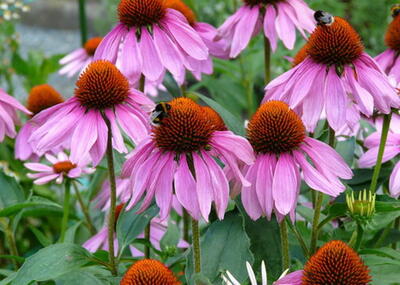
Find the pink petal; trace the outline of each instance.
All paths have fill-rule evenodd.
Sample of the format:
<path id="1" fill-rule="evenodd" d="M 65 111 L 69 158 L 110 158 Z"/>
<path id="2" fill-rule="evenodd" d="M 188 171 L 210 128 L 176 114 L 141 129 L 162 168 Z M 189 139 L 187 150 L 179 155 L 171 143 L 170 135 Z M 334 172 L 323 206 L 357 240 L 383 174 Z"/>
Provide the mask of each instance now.
<path id="1" fill-rule="evenodd" d="M 146 78 L 152 81 L 158 80 L 164 70 L 164 68 L 157 53 L 153 40 L 146 27 L 143 27 L 141 31 L 141 39 L 139 45 L 142 57 L 142 61 L 143 65 L 142 68 L 142 72 Z"/>
<path id="2" fill-rule="evenodd" d="M 326 102 L 325 107 L 329 124 L 334 130 L 338 130 L 345 124 L 346 120 L 346 93 L 343 85 L 339 76 L 337 75 L 334 67 L 330 67 L 328 72 L 325 83 L 324 95 Z"/>
<path id="3" fill-rule="evenodd" d="M 193 162 L 195 170 L 196 180 L 196 188 L 199 204 L 200 211 L 204 219 L 208 222 L 208 218 L 211 208 L 211 204 L 213 199 L 213 195 L 212 191 L 213 187 L 211 180 L 210 174 L 206 164 L 200 156 L 196 153 L 192 153 L 193 158 Z"/>

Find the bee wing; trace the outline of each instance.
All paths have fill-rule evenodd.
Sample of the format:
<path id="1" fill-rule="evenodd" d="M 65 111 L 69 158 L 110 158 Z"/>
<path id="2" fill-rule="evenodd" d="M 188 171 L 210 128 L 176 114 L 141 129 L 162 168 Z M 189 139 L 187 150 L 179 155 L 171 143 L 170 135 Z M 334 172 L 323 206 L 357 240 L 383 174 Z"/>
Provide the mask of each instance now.
<path id="1" fill-rule="evenodd" d="M 163 114 L 163 111 L 153 111 L 150 116 L 150 120 L 152 121 L 158 117 L 162 112 Z"/>

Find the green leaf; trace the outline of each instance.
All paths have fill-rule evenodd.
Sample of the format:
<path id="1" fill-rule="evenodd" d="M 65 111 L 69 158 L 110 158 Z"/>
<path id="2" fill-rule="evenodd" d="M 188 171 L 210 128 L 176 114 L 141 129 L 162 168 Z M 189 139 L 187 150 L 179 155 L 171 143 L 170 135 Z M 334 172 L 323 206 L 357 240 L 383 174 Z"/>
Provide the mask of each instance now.
<path id="1" fill-rule="evenodd" d="M 79 279 L 79 284 L 90 285 L 111 284 L 110 282 L 106 281 L 106 277 L 110 276 L 110 272 L 98 266 L 92 266 L 90 267 L 84 267 L 77 270 L 72 271 L 59 277 L 55 281 L 56 285 L 65 285 L 76 284 Z"/>
<path id="2" fill-rule="evenodd" d="M 355 137 L 351 137 L 350 139 L 343 141 L 338 141 L 335 148 L 336 148 L 337 152 L 341 155 L 349 166 L 352 166 L 354 159 L 354 155 L 356 143 Z"/>
<path id="3" fill-rule="evenodd" d="M 234 116 L 222 106 L 214 100 L 203 95 L 198 93 L 194 94 L 203 100 L 203 101 L 216 111 L 217 111 L 224 121 L 230 130 L 239 135 L 245 135 L 244 125 L 240 118 Z"/>
<path id="4" fill-rule="evenodd" d="M 222 221 L 217 221 L 211 224 L 204 235 L 201 239 L 201 253 L 202 275 L 208 279 L 213 284 L 222 284 L 221 274 L 228 270 L 235 275 L 235 277 L 240 283 L 245 282 L 247 278 L 246 261 L 253 263 L 254 258 L 250 250 L 250 241 L 245 231 L 243 223 L 243 219 L 240 215 L 229 212 Z M 191 250 L 187 258 L 185 275 L 190 280 L 189 284 L 194 284 L 193 263 L 193 255 Z"/>
<path id="5" fill-rule="evenodd" d="M 5 208 L 22 202 L 25 200 L 25 196 L 23 191 L 14 178 L 6 175 L 2 172 L 0 172 L 0 208 Z"/>
<path id="6" fill-rule="evenodd" d="M 360 252 L 365 263 L 369 267 L 371 271 L 371 275 L 373 279 L 372 285 L 390 285 L 399 284 L 400 253 L 397 251 L 390 248 L 384 248 L 380 249 L 367 249 Z"/>
<path id="7" fill-rule="evenodd" d="M 158 214 L 159 210 L 157 206 L 155 205 L 150 206 L 147 210 L 139 214 L 137 214 L 141 204 L 137 204 L 137 205 L 128 211 L 122 211 L 118 219 L 116 228 L 119 246 L 120 253 L 122 253 L 124 249 L 136 239 L 138 235 L 142 233 L 145 229 L 145 227 L 149 224 L 150 220 Z"/>
<path id="8" fill-rule="evenodd" d="M 23 285 L 30 284 L 31 281 L 41 281 L 52 280 L 70 272 L 80 268 L 91 261 L 91 254 L 79 245 L 68 243 L 62 243 L 43 248 L 33 255 L 29 257 L 18 271 L 13 281 L 12 285 Z"/>
<path id="9" fill-rule="evenodd" d="M 164 251 L 169 247 L 176 247 L 179 241 L 180 237 L 180 232 L 178 227 L 175 222 L 174 222 L 170 220 L 168 222 L 168 228 L 166 232 L 162 238 L 160 242 L 160 244 L 162 251 Z"/>
<path id="10" fill-rule="evenodd" d="M 82 223 L 82 221 L 77 221 L 73 226 L 68 228 L 66 232 L 65 240 L 63 241 L 68 242 L 69 242 L 73 243 L 75 240 L 75 235 L 77 230 Z"/>
<path id="11" fill-rule="evenodd" d="M 31 226 L 30 229 L 34 234 L 42 246 L 44 247 L 48 246 L 52 244 L 52 241 L 43 233 L 38 229 L 34 228 L 36 227 Z"/>
<path id="12" fill-rule="evenodd" d="M 58 204 L 48 199 L 41 197 L 37 196 L 33 196 L 29 201 L 12 205 L 1 210 L 0 211 L 0 217 L 8 217 L 17 214 L 20 210 L 28 208 L 33 209 L 34 209 L 41 208 L 39 209 L 48 208 L 54 208 L 61 209 L 62 207 Z"/>

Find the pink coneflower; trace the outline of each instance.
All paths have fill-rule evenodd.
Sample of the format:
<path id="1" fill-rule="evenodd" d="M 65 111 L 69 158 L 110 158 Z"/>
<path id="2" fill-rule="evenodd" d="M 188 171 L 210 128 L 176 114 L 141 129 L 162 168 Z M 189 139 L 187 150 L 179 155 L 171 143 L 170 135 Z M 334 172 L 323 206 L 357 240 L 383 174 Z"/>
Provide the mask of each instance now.
<path id="1" fill-rule="evenodd" d="M 218 30 L 218 38 L 222 37 L 231 43 L 230 52 L 230 57 L 236 57 L 248 44 L 252 36 L 257 35 L 263 27 L 265 37 L 269 40 L 272 50 L 275 51 L 277 47 L 277 42 L 280 38 L 284 45 L 289 49 L 293 49 L 296 38 L 296 28 L 306 38 L 305 31 L 311 33 L 315 26 L 313 18 L 313 12 L 304 1 L 300 0 L 243 0 L 244 5 L 237 10 L 233 15 L 228 18 L 225 22 Z"/>
<path id="2" fill-rule="evenodd" d="M 27 114 L 31 114 L 29 110 L 28 110 L 23 106 L 14 98 L 7 94 L 4 90 L 0 88 L 0 142 L 2 142 L 6 136 L 13 138 L 16 136 L 15 126 L 19 121 L 17 114 L 17 110 L 21 111 Z"/>
<path id="3" fill-rule="evenodd" d="M 160 242 L 167 230 L 168 226 L 168 220 L 162 220 L 158 218 L 153 218 L 150 222 L 150 241 L 153 247 L 158 250 L 161 250 Z M 107 226 L 104 226 L 99 232 L 84 243 L 82 246 L 91 252 L 96 252 L 98 249 L 102 249 L 108 251 L 108 231 Z M 144 256 L 143 252 L 142 252 L 137 248 L 133 246 L 130 246 L 130 251 L 134 257 L 140 257 Z M 124 206 L 123 202 L 116 207 L 115 220 L 117 221 L 120 214 Z M 181 239 L 180 239 L 177 245 L 178 248 L 185 248 L 190 247 L 188 243 Z M 118 241 L 116 236 L 114 239 L 115 254 L 118 252 Z M 146 234 L 142 233 L 136 238 L 144 238 Z"/>
<path id="4" fill-rule="evenodd" d="M 376 165 L 377 160 L 380 142 L 381 138 L 382 126 L 382 120 L 376 120 L 377 131 L 373 133 L 364 140 L 364 146 L 369 150 L 363 154 L 360 158 L 358 163 L 360 168 L 368 168 Z M 400 152 L 399 146 L 400 142 L 400 116 L 396 114 L 392 114 L 392 118 L 389 130 L 384 152 L 382 159 L 382 164 L 392 159 L 397 156 Z M 400 161 L 396 163 L 396 164 L 392 171 L 389 182 L 389 188 L 391 196 L 396 198 L 400 196 Z"/>
<path id="5" fill-rule="evenodd" d="M 55 180 L 57 184 L 61 184 L 65 177 L 72 178 L 77 178 L 85 174 L 89 174 L 93 173 L 96 169 L 86 166 L 90 163 L 86 156 L 79 164 L 74 163 L 64 152 L 60 152 L 56 157 L 50 154 L 45 154 L 46 159 L 52 164 L 50 165 L 39 163 L 24 163 L 25 167 L 38 173 L 28 173 L 27 177 L 34 179 L 34 183 L 38 185 L 46 184 L 52 180 Z"/>
<path id="6" fill-rule="evenodd" d="M 304 269 L 289 274 L 275 282 L 274 285 L 310 285 L 331 284 L 354 285 L 368 285 L 372 280 L 369 269 L 364 263 L 358 254 L 350 247 L 342 241 L 335 240 L 327 243 L 318 250 L 308 261 L 304 267 Z"/>
<path id="7" fill-rule="evenodd" d="M 306 183 L 313 189 L 334 197 L 338 196 L 346 188 L 338 178 L 350 179 L 353 175 L 351 170 L 336 151 L 324 143 L 306 136 L 304 126 L 299 116 L 283 102 L 277 101 L 270 101 L 265 103 L 258 109 L 249 122 L 247 136 L 256 154 L 256 162 L 248 168 L 245 178 L 252 184 L 243 186 L 242 193 L 243 204 L 250 217 L 255 220 L 264 215 L 270 220 L 273 210 L 277 215 L 279 219 L 290 213 L 294 219 L 294 212 L 299 194 L 301 181 L 300 170 Z"/>
<path id="8" fill-rule="evenodd" d="M 345 125 L 347 118 L 347 107 L 356 104 L 360 112 L 367 116 L 371 116 L 375 107 L 383 113 L 389 113 L 392 107 L 400 106 L 400 99 L 386 76 L 371 57 L 364 52 L 364 48 L 358 34 L 345 20 L 339 17 L 334 17 L 325 12 L 317 11 L 315 16 L 319 24 L 310 37 L 305 48 L 306 57 L 292 69 L 278 77 L 266 86 L 266 95 L 263 101 L 272 100 L 280 100 L 285 101 L 301 115 L 307 130 L 313 131 L 321 115 L 321 112 L 325 109 L 329 125 L 336 131 Z"/>
<path id="9" fill-rule="evenodd" d="M 145 95 L 138 91 L 130 88 L 128 81 L 118 69 L 111 62 L 100 60 L 91 63 L 80 76 L 77 82 L 74 96 L 66 101 L 43 111 L 32 119 L 41 125 L 32 135 L 30 140 L 38 151 L 47 151 L 61 145 L 67 145 L 71 152 L 71 159 L 76 162 L 89 153 L 95 166 L 100 162 L 105 152 L 107 143 L 107 127 L 102 117 L 103 113 L 111 123 L 113 139 L 113 147 L 120 152 L 127 152 L 123 139 L 120 128 L 136 143 L 148 134 L 148 116 L 142 108 L 146 107 L 150 109 L 153 104 Z"/>
<path id="10" fill-rule="evenodd" d="M 207 222 L 213 201 L 219 218 L 223 219 L 229 198 L 229 187 L 227 177 L 213 157 L 219 157 L 223 163 L 231 168 L 244 185 L 248 185 L 237 166 L 240 162 L 251 164 L 254 158 L 250 144 L 243 138 L 235 135 L 231 132 L 219 130 L 214 118 L 198 104 L 187 98 L 177 98 L 168 103 L 157 105 L 154 113 L 157 117 L 153 119 L 160 124 L 154 127 L 151 134 L 140 143 L 124 165 L 122 175 L 131 179 L 132 197 L 129 203 L 128 209 L 139 202 L 142 196 L 145 196 L 140 211 L 146 209 L 154 198 L 160 209 L 160 215 L 162 219 L 166 217 L 170 211 L 174 189 L 177 199 L 196 221 L 202 216 Z M 165 112 L 158 112 L 160 107 L 164 106 Z"/>
<path id="11" fill-rule="evenodd" d="M 27 102 L 27 109 L 31 112 L 33 117 L 42 111 L 55 105 L 62 103 L 64 100 L 62 96 L 51 86 L 47 84 L 42 84 L 44 85 L 39 85 L 32 88 L 29 94 Z M 22 127 L 18 133 L 15 144 L 15 158 L 22 160 L 29 160 L 27 159 L 35 160 L 39 158 L 43 153 L 38 153 L 33 150 L 32 146 L 28 141 L 31 135 L 38 127 L 32 120 L 28 120 Z M 59 148 L 52 151 L 55 153 L 58 153 L 61 149 Z"/>
<path id="12" fill-rule="evenodd" d="M 93 57 L 98 46 L 103 39 L 100 37 L 95 37 L 88 40 L 84 45 L 84 46 L 68 54 L 59 61 L 60 64 L 65 66 L 59 70 L 59 74 L 64 75 L 65 73 L 67 77 L 71 77 L 75 74 L 83 70 L 89 63 L 93 61 Z"/>
<path id="13" fill-rule="evenodd" d="M 166 7 L 163 0 L 121 0 L 118 6 L 118 11 L 119 23 L 110 33 L 106 35 L 96 51 L 95 55 L 95 59 L 106 59 L 120 66 L 121 71 L 126 75 L 131 82 L 137 82 L 142 74 L 151 81 L 158 81 L 164 74 L 165 70 L 170 71 L 174 78 L 184 78 L 185 68 L 191 69 L 189 61 L 191 59 L 202 61 L 208 59 L 208 49 L 199 35 L 188 23 L 186 19 L 180 12 Z"/>

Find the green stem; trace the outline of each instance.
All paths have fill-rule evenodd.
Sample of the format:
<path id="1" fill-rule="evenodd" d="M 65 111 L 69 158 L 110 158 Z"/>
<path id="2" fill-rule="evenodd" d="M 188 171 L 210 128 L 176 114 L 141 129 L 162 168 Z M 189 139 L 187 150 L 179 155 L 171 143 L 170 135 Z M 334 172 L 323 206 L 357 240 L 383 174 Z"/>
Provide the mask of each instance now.
<path id="1" fill-rule="evenodd" d="M 271 48 L 270 43 L 267 37 L 264 36 L 264 65 L 265 71 L 264 69 L 265 74 L 264 81 L 265 85 L 269 83 L 271 79 Z"/>
<path id="2" fill-rule="evenodd" d="M 139 91 L 144 92 L 145 86 L 145 77 L 142 73 L 140 78 L 139 85 Z"/>
<path id="3" fill-rule="evenodd" d="M 189 242 L 189 229 L 190 217 L 186 209 L 183 209 L 183 239 L 188 242 Z"/>
<path id="4" fill-rule="evenodd" d="M 69 212 L 70 204 L 69 206 L 70 200 L 70 188 L 71 180 L 67 178 L 65 182 L 65 192 L 64 196 L 63 213 L 60 238 L 59 242 L 63 243 L 64 241 L 67 228 L 68 218 L 69 220 Z"/>
<path id="5" fill-rule="evenodd" d="M 79 6 L 79 12 L 80 28 L 81 40 L 82 46 L 86 43 L 87 39 L 87 20 L 85 8 L 85 0 L 78 0 Z"/>
<path id="6" fill-rule="evenodd" d="M 318 239 L 319 232 L 319 228 L 318 228 L 321 210 L 323 199 L 323 193 L 319 192 L 318 192 L 314 211 L 314 215 L 313 219 L 312 230 L 310 246 L 310 253 L 311 255 L 315 253 Z"/>
<path id="7" fill-rule="evenodd" d="M 358 251 L 360 247 L 362 242 L 363 236 L 364 231 L 361 225 L 359 224 L 361 223 L 357 223 L 357 237 L 354 249 L 357 251 Z"/>
<path id="8" fill-rule="evenodd" d="M 9 248 L 11 255 L 15 256 L 19 256 L 19 255 L 15 239 L 14 233 L 10 226 L 11 222 L 11 219 L 5 230 L 5 235 Z M 19 267 L 19 264 L 17 260 L 13 258 L 12 261 L 15 268 L 16 271 Z"/>
<path id="9" fill-rule="evenodd" d="M 109 174 L 110 188 L 111 193 L 110 194 L 110 210 L 108 218 L 108 235 L 109 257 L 109 261 L 111 269 L 112 276 L 117 276 L 117 266 L 115 258 L 114 247 L 114 239 L 115 219 L 116 197 L 116 183 L 114 165 L 113 157 L 112 138 L 112 131 L 110 122 L 106 115 L 102 113 L 103 118 L 107 126 L 108 131 L 107 144 L 107 151 L 106 151 L 108 167 Z"/>
<path id="10" fill-rule="evenodd" d="M 146 244 L 145 247 L 145 257 L 146 259 L 150 258 L 150 245 L 149 247 L 150 242 L 150 222 L 149 222 L 145 229 L 145 239 L 149 244 Z"/>
<path id="11" fill-rule="evenodd" d="M 382 164 L 382 160 L 386 143 L 390 124 L 392 113 L 384 115 L 384 118 L 382 130 L 380 142 L 378 153 L 377 160 L 374 170 L 371 182 L 370 189 L 371 192 L 374 193 L 376 192 L 377 184 Z"/>
<path id="12" fill-rule="evenodd" d="M 200 273 L 201 271 L 201 258 L 200 245 L 200 241 L 199 228 L 198 221 L 193 218 L 192 219 L 192 235 L 193 253 L 194 265 L 195 273 Z"/>
<path id="13" fill-rule="evenodd" d="M 239 55 L 239 62 L 241 71 L 242 83 L 243 87 L 245 88 L 247 103 L 247 110 L 249 118 L 253 113 L 254 113 L 256 109 L 253 91 L 253 87 L 252 85 L 245 69 L 245 66 L 242 55 Z"/>
<path id="14" fill-rule="evenodd" d="M 77 183 L 73 183 L 74 188 L 77 199 L 85 218 L 87 226 L 92 235 L 96 234 L 96 229 L 91 219 L 88 209 L 83 200 L 79 190 L 76 184 Z"/>
<path id="15" fill-rule="evenodd" d="M 300 245 L 301 246 L 305 257 L 310 257 L 310 254 L 307 246 L 303 238 L 299 232 L 296 227 L 296 225 L 292 225 L 290 221 L 287 221 L 287 224 L 289 228 L 294 234 Z"/>
<path id="16" fill-rule="evenodd" d="M 285 218 L 279 225 L 280 231 L 281 242 L 282 258 L 282 270 L 284 271 L 289 268 L 290 264 L 289 244 L 288 239 L 288 232 Z"/>

